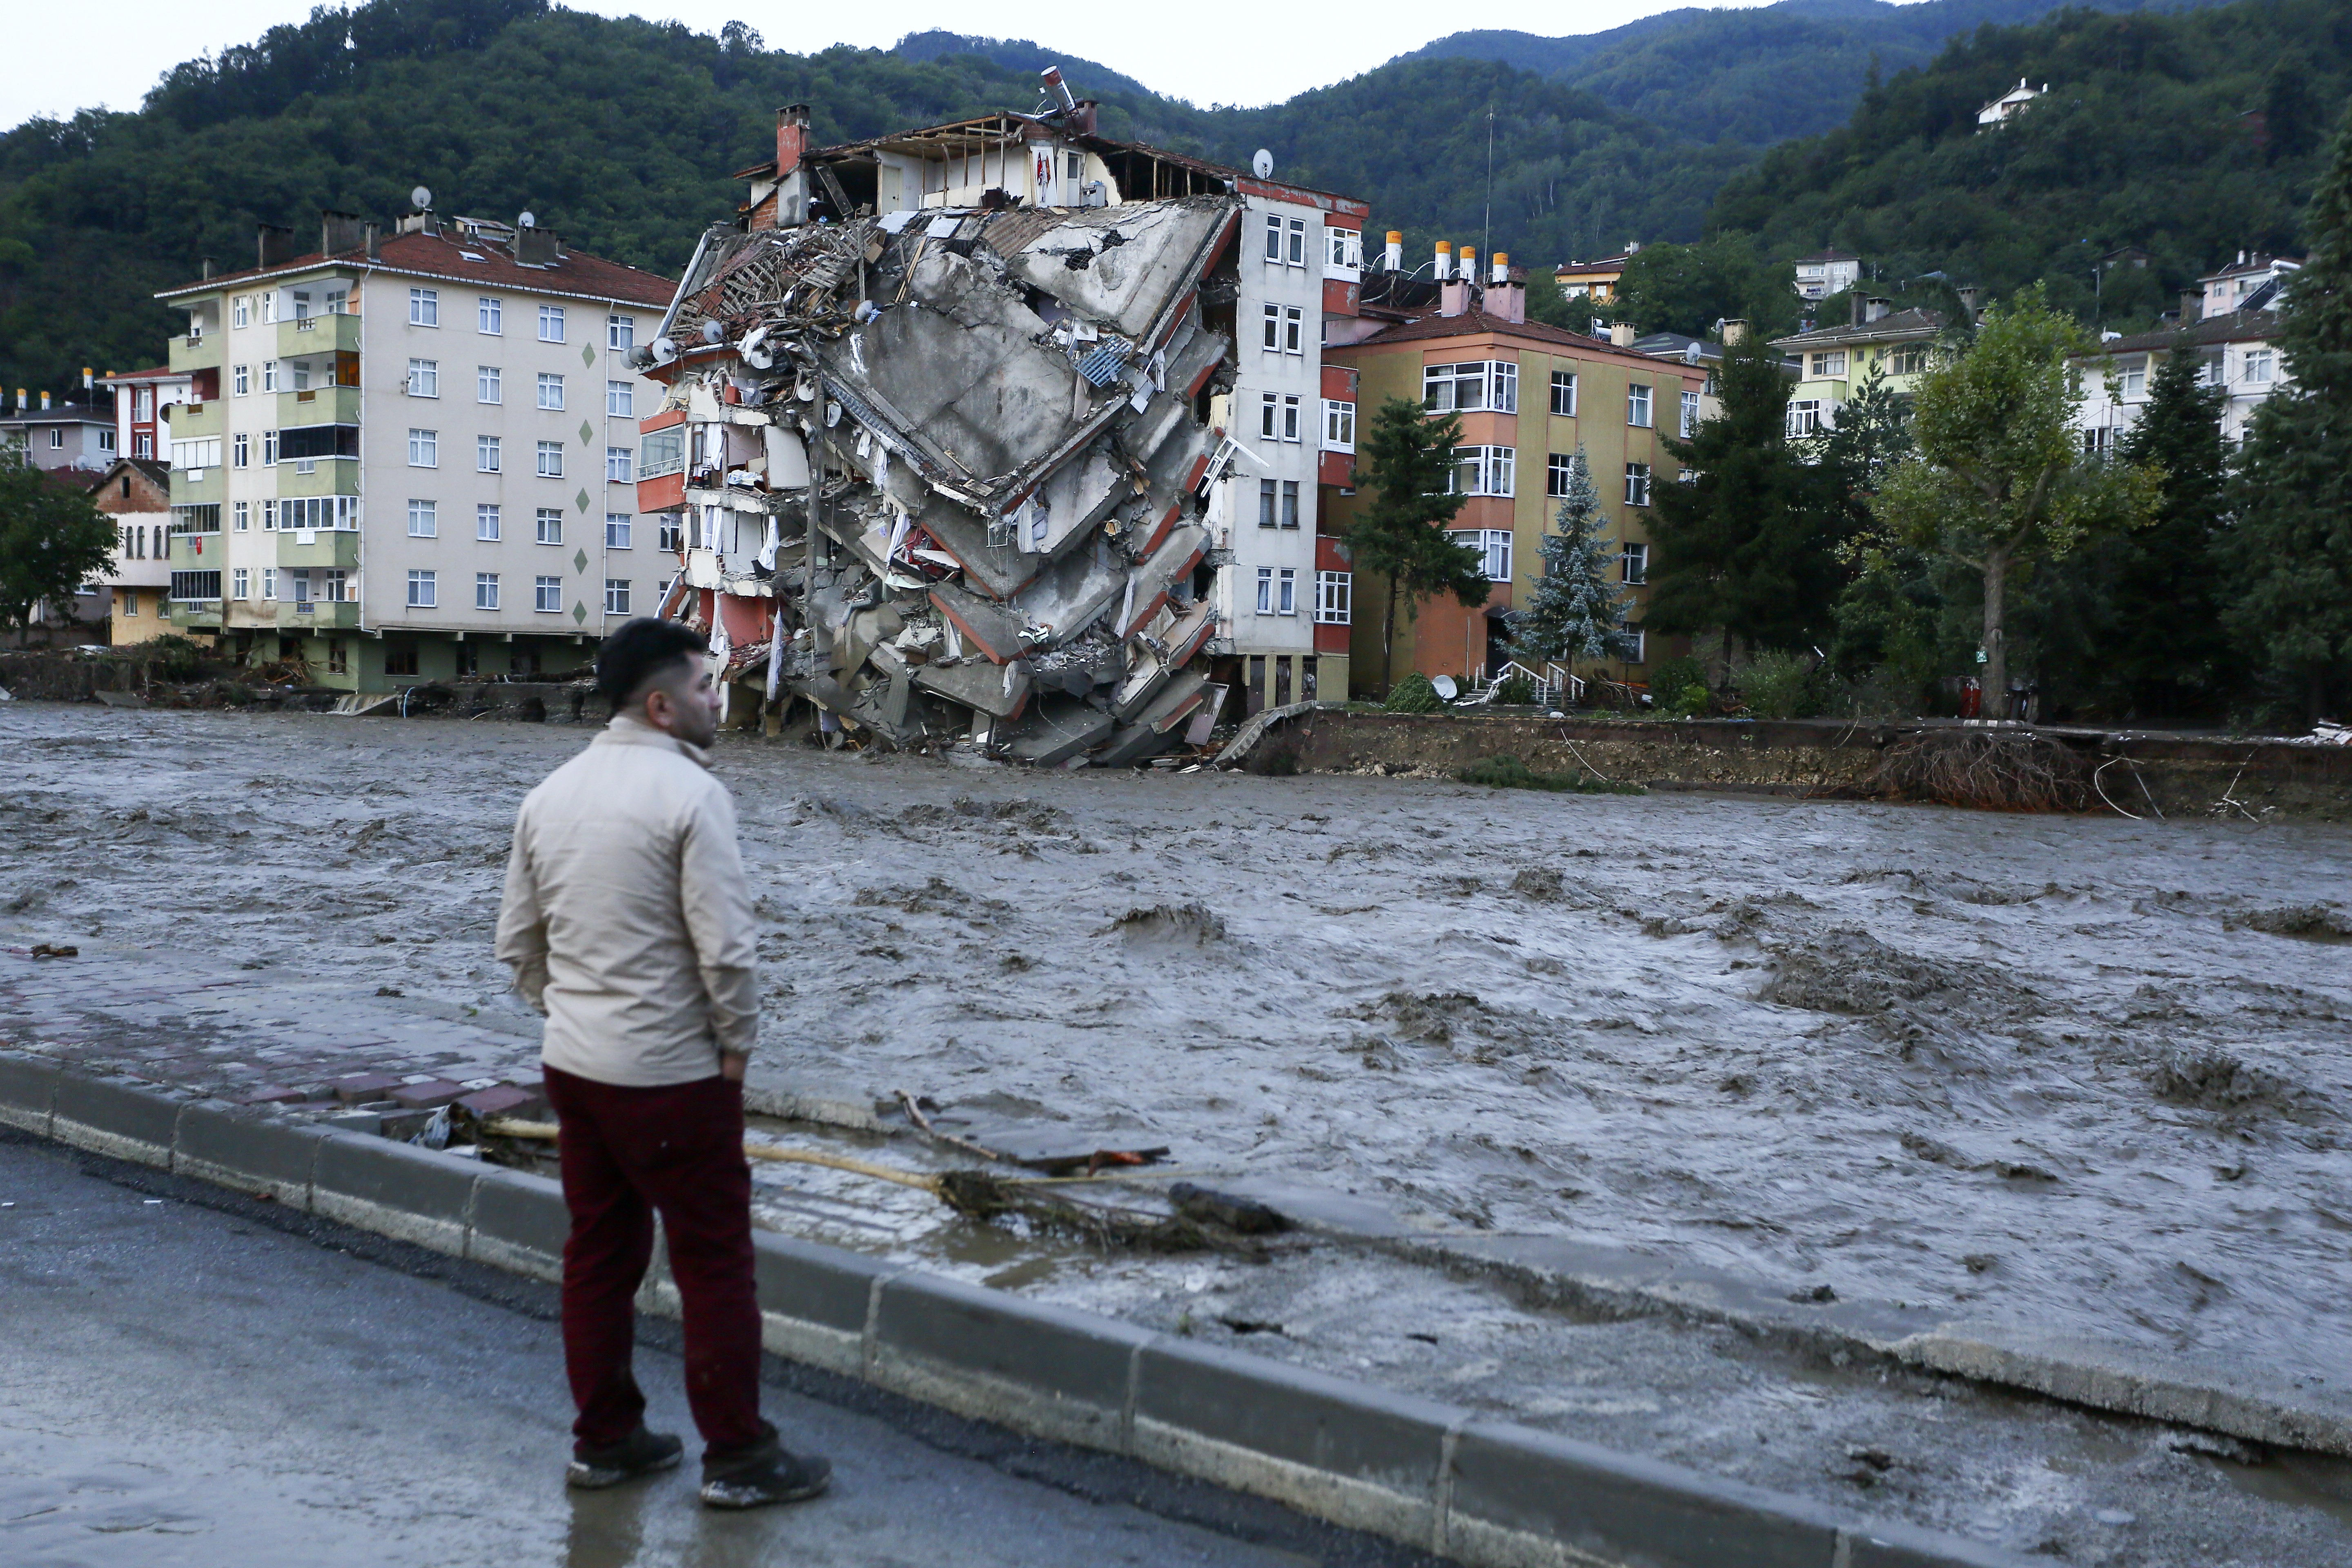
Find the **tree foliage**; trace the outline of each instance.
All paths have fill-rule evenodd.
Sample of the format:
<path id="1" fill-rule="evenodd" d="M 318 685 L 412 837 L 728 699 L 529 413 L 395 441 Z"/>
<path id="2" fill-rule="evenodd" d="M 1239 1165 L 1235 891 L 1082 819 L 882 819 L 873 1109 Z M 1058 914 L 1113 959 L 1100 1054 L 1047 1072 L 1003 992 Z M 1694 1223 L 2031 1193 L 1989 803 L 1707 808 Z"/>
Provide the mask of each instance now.
<path id="1" fill-rule="evenodd" d="M 1541 540 L 1542 574 L 1529 578 L 1531 587 L 1526 606 L 1507 616 L 1516 639 L 1514 650 L 1536 663 L 1631 658 L 1631 638 L 1621 629 L 1632 599 L 1612 572 L 1612 559 L 1598 537 L 1605 521 L 1581 445 L 1571 459 L 1569 484 L 1555 514 L 1556 530 Z"/>
<path id="2" fill-rule="evenodd" d="M 102 573 L 110 561 L 116 542 L 114 525 L 78 486 L 31 466 L 19 453 L 0 453 L 0 630 L 21 630 L 30 623 L 34 610 L 44 603 L 67 606 L 77 588 Z"/>
<path id="3" fill-rule="evenodd" d="M 2123 459 L 2158 473 L 2155 512 L 2147 526 L 2113 537 L 2101 552 L 2097 582 L 2101 601 L 2095 658 L 2104 706 L 2127 718 L 2177 717 L 2212 711 L 2222 670 L 2233 659 L 2221 618 L 2224 559 L 2221 548 L 2228 464 L 2220 423 L 2226 395 L 2221 385 L 2204 383 L 2200 356 L 2184 342 L 2167 353 L 2148 379 L 2147 400 L 2119 448 Z"/>
<path id="4" fill-rule="evenodd" d="M 1464 506 L 1466 496 L 1449 492 L 1454 449 L 1462 431 L 1458 416 L 1431 421 L 1418 403 L 1391 397 L 1376 412 L 1360 443 L 1358 484 L 1370 498 L 1345 534 L 1356 570 L 1379 574 L 1384 581 L 1381 677 L 1385 683 L 1391 666 L 1395 619 L 1401 600 L 1410 616 L 1417 598 L 1445 592 L 1468 609 L 1485 605 L 1492 592 L 1479 552 L 1456 542 L 1444 531 Z"/>
<path id="5" fill-rule="evenodd" d="M 1985 689 L 1997 702 L 2007 690 L 2006 596 L 2013 567 L 2040 557 L 2063 557 L 2089 538 L 2145 524 L 2155 513 L 2160 472 L 2141 465 L 2087 457 L 2071 418 L 2084 397 L 2068 359 L 2093 346 L 2080 326 L 2052 310 L 2037 289 L 1989 310 L 1969 353 L 1927 371 L 1915 387 L 1914 452 L 1889 472 L 1874 509 L 1890 542 L 1971 567 L 1981 575 Z"/>

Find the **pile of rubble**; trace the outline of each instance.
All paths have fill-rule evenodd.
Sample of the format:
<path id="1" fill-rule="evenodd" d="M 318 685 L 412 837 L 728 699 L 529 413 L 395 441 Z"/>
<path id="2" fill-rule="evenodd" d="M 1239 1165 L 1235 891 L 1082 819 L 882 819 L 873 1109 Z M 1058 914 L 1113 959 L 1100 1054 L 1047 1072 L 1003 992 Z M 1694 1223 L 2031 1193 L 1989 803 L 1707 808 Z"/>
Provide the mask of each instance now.
<path id="1" fill-rule="evenodd" d="M 1240 198 L 1198 195 L 1096 207 L 927 209 L 782 228 L 714 227 L 700 242 L 657 339 L 635 351 L 637 363 L 671 387 L 661 414 L 646 421 L 641 481 L 682 474 L 684 571 L 660 609 L 708 630 L 735 700 L 814 703 L 824 726 L 862 730 L 900 747 L 968 737 L 998 754 L 1045 765 L 1129 765 L 1207 734 L 1223 698 L 1200 658 L 1214 629 L 1211 507 L 1238 448 L 1207 420 L 1212 397 L 1231 388 L 1230 341 L 1203 321 L 1203 302 L 1230 295 Z"/>

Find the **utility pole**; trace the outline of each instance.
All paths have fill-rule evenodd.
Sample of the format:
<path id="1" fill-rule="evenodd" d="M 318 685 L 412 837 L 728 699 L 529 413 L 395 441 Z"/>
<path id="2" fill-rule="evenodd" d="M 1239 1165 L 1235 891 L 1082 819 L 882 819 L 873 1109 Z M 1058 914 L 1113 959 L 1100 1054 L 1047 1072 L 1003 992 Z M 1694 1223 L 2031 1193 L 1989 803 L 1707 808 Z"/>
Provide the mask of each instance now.
<path id="1" fill-rule="evenodd" d="M 1488 258 L 1490 267 L 1493 253 L 1491 236 L 1491 215 L 1496 114 L 1490 100 L 1490 106 L 1486 116 L 1489 131 L 1486 164 L 1486 182 L 1482 232 L 1482 256 Z"/>

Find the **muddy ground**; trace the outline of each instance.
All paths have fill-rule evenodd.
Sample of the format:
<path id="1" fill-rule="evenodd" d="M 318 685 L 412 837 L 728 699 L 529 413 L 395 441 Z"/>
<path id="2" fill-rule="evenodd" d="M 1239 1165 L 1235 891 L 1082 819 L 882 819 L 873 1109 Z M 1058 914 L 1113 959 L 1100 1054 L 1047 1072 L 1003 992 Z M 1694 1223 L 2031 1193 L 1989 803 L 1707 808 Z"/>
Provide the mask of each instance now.
<path id="1" fill-rule="evenodd" d="M 928 1095 L 952 1112 L 1127 1131 L 1193 1168 L 1310 1180 L 1458 1227 L 1559 1234 L 1873 1299 L 2103 1335 L 2341 1386 L 2351 1365 L 2352 1205 L 2340 1121 L 2352 1098 L 2352 831 L 2318 825 L 2161 824 L 1682 795 L 1574 797 L 1369 778 L 1017 773 L 974 762 L 853 759 L 730 740 L 718 765 L 737 795 L 762 921 L 769 1051 L 814 1080 Z M 967 1273 L 1518 1415 L 1541 1425 L 2087 1562 L 2335 1563 L 2352 1555 L 2352 1518 L 2299 1468 L 2216 1467 L 2166 1432 L 1925 1378 L 1803 1368 L 1723 1331 L 1565 1321 L 1401 1262 L 1325 1252 L 1260 1264 L 1007 1257 L 982 1244 L 948 1259 Z M 415 994 L 512 1013 L 488 942 L 514 803 L 587 734 L 579 728 L 8 705 L 0 719 L 0 928 L 363 971 Z"/>

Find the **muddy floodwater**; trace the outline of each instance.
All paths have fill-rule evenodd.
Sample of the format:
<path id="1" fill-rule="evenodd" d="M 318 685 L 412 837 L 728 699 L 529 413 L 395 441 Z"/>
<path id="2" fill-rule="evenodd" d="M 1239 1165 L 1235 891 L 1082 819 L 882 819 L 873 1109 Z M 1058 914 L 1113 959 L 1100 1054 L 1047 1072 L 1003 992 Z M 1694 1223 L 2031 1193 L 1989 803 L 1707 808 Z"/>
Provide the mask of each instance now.
<path id="1" fill-rule="evenodd" d="M 902 1088 L 974 1116 L 1129 1132 L 1199 1169 L 1263 1173 L 1355 1192 L 1436 1226 L 1567 1236 L 1864 1298 L 2098 1335 L 2341 1386 L 2352 1362 L 2352 1179 L 2341 1131 L 2352 1082 L 2352 830 L 2329 826 L 2159 823 L 1686 795 L 1579 797 L 1375 778 L 1021 772 L 970 760 L 861 760 L 729 739 L 716 765 L 737 796 L 762 930 L 765 1053 L 794 1074 L 873 1096 Z M 17 940 L 79 933 L 364 974 L 493 1013 L 517 1010 L 488 948 L 509 829 L 520 794 L 589 737 L 580 727 L 126 711 L 14 704 L 0 710 L 0 924 Z"/>

